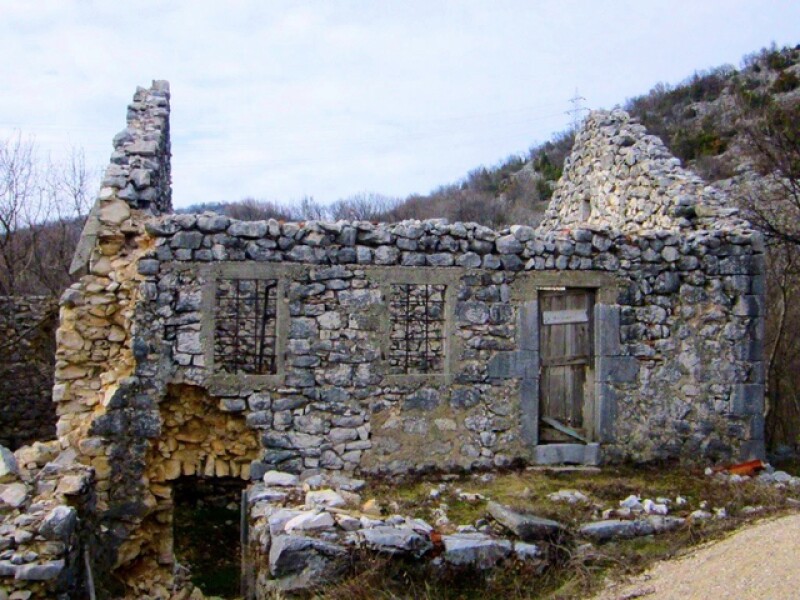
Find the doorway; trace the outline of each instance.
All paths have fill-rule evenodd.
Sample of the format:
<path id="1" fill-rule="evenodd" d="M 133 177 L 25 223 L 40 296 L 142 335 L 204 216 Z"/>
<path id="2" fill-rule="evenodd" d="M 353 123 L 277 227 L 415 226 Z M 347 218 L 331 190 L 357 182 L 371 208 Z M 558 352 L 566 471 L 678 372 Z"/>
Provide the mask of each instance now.
<path id="1" fill-rule="evenodd" d="M 593 317 L 595 297 L 595 290 L 582 288 L 564 288 L 539 291 L 539 329 L 540 367 L 539 444 L 568 443 L 591 443 L 594 437 L 594 365 L 593 346 L 594 328 Z"/>
<path id="2" fill-rule="evenodd" d="M 226 598 L 240 598 L 241 550 L 241 498 L 247 482 L 237 478 L 181 477 L 174 482 L 173 540 L 175 556 L 180 565 L 188 569 L 191 582 L 201 589 L 205 595 Z"/>

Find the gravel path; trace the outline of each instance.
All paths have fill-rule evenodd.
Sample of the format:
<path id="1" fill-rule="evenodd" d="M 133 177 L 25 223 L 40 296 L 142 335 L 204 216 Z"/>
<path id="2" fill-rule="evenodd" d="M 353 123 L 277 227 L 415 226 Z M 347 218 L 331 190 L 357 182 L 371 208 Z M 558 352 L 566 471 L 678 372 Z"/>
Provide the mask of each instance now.
<path id="1" fill-rule="evenodd" d="M 629 584 L 608 588 L 594 600 L 631 600 L 635 598 L 650 600 L 778 600 L 800 598 L 800 515 L 793 515 L 770 521 L 765 521 L 738 532 L 722 541 L 703 546 L 682 557 L 657 564 L 653 569 Z"/>

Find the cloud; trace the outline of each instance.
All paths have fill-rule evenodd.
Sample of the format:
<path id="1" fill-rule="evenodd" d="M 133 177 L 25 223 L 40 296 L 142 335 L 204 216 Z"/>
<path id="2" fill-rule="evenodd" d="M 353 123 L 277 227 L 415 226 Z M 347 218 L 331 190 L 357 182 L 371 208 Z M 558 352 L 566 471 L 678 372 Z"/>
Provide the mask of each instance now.
<path id="1" fill-rule="evenodd" d="M 0 136 L 16 128 L 35 135 L 40 144 L 55 153 L 72 143 L 85 147 L 90 164 L 106 164 L 112 136 L 124 126 L 125 107 L 136 85 L 147 85 L 153 77 L 169 79 L 173 90 L 174 197 L 178 205 L 251 196 L 290 201 L 308 194 L 326 202 L 367 189 L 399 195 L 424 191 L 459 178 L 470 169 L 520 151 L 566 126 L 568 101 L 577 86 L 593 107 L 611 106 L 664 80 L 677 81 L 698 68 L 733 61 L 774 39 L 780 43 L 796 42 L 800 28 L 800 6 L 781 3 L 758 5 L 742 0 L 677 1 L 672 3 L 500 0 L 490 3 L 475 0 L 382 2 L 354 1 L 174 1 L 140 0 L 135 3 L 60 0 L 0 1 L 0 75 L 5 91 L 0 96 Z"/>

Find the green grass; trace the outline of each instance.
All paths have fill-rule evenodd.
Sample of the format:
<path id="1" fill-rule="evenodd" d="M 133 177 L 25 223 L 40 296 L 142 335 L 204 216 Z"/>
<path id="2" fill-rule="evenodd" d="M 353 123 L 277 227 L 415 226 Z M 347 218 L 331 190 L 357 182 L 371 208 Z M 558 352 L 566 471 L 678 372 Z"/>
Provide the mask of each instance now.
<path id="1" fill-rule="evenodd" d="M 731 517 L 688 525 L 671 533 L 583 548 L 573 544 L 558 548 L 548 547 L 546 560 L 538 564 L 522 564 L 510 561 L 504 567 L 483 573 L 431 566 L 429 562 L 386 560 L 364 555 L 354 562 L 352 576 L 317 597 L 333 600 L 397 599 L 486 600 L 500 598 L 515 600 L 562 600 L 583 598 L 600 588 L 608 577 L 618 578 L 639 573 L 656 561 L 672 557 L 702 542 L 719 538 L 747 522 L 786 511 L 785 496 L 797 494 L 750 482 L 731 484 L 704 475 L 700 469 L 689 469 L 674 465 L 608 467 L 599 472 L 577 470 L 565 472 L 534 470 L 511 471 L 492 475 L 468 475 L 446 482 L 434 477 L 397 483 L 373 482 L 362 493 L 364 499 L 375 498 L 388 514 L 409 514 L 432 521 L 433 512 L 442 502 L 448 506 L 447 514 L 452 524 L 439 528 L 444 532 L 486 517 L 486 500 L 472 503 L 457 499 L 457 490 L 478 494 L 539 516 L 553 518 L 573 527 L 598 516 L 602 509 L 617 507 L 619 501 L 632 493 L 644 498 L 668 497 L 674 500 L 678 494 L 687 499 L 687 504 L 680 508 L 673 506 L 670 515 L 686 516 L 702 506 L 725 508 Z M 570 505 L 549 500 L 547 495 L 561 489 L 577 489 L 590 497 L 591 504 Z M 746 506 L 761 506 L 765 509 L 757 515 L 746 515 L 741 510 Z M 445 491 L 435 500 L 428 493 L 441 483 L 446 484 Z M 789 473 L 800 470 L 798 465 L 783 466 Z"/>

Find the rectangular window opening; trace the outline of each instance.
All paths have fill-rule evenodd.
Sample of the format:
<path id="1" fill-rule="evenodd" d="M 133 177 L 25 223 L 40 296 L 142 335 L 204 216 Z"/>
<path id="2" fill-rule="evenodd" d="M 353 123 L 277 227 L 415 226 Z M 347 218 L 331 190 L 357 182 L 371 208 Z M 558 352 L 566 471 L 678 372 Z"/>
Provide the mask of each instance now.
<path id="1" fill-rule="evenodd" d="M 268 375 L 276 373 L 276 349 L 277 279 L 218 279 L 217 284 L 214 313 L 214 363 L 217 369 L 225 373 L 240 374 Z"/>
<path id="2" fill-rule="evenodd" d="M 440 373 L 444 372 L 445 356 L 445 301 L 446 285 L 438 284 L 392 284 L 389 310 L 391 323 L 389 357 L 389 373 L 394 374 L 419 374 Z"/>

